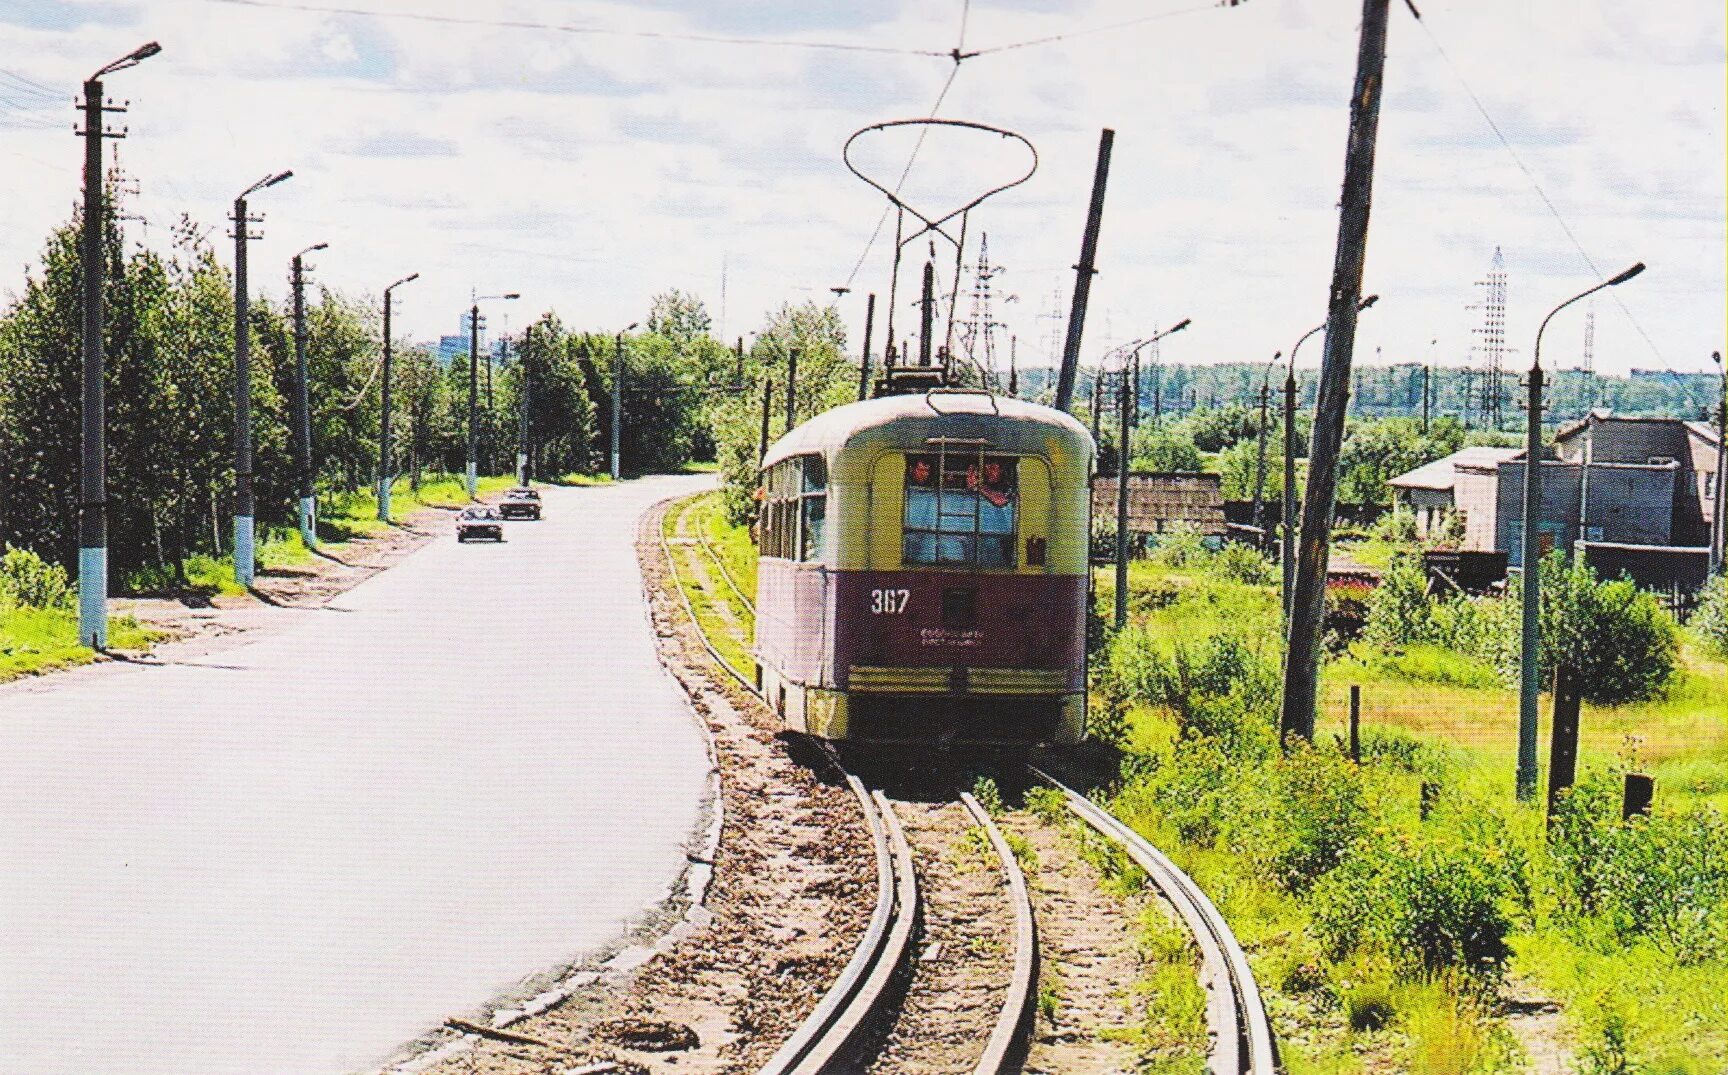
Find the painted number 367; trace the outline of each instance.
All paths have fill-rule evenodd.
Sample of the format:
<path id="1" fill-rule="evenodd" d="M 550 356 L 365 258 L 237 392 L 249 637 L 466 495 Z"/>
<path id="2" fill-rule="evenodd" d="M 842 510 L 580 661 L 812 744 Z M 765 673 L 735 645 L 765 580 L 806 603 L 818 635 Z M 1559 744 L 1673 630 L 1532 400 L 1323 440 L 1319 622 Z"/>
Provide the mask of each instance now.
<path id="1" fill-rule="evenodd" d="M 909 600 L 909 589 L 873 589 L 871 599 L 871 610 L 874 615 L 898 615 L 903 613 Z"/>

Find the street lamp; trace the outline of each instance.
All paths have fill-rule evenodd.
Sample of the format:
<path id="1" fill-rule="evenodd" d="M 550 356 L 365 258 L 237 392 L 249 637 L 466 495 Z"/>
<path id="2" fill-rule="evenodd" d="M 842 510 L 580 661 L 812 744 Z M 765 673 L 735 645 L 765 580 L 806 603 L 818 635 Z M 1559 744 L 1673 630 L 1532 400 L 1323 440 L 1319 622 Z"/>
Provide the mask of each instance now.
<path id="1" fill-rule="evenodd" d="M 637 327 L 638 322 L 632 322 L 618 333 L 615 338 L 614 380 L 611 404 L 610 445 L 610 475 L 615 482 L 621 478 L 621 461 L 620 434 L 622 418 L 622 398 L 624 386 L 623 336 Z"/>
<path id="2" fill-rule="evenodd" d="M 304 255 L 327 248 L 327 243 L 318 243 L 299 252 L 291 259 L 291 273 L 296 365 L 294 393 L 294 431 L 298 493 L 298 523 L 303 542 L 308 549 L 316 548 L 316 511 L 309 414 L 309 380 L 306 347 L 307 337 L 304 300 Z"/>
<path id="3" fill-rule="evenodd" d="M 1516 797 L 1523 802 L 1534 796 L 1537 780 L 1537 746 L 1538 698 L 1540 689 L 1539 646 L 1540 579 L 1538 546 L 1541 491 L 1541 422 L 1543 376 L 1540 365 L 1541 338 L 1550 320 L 1564 308 L 1600 290 L 1626 282 L 1646 269 L 1641 261 L 1616 276 L 1599 283 L 1562 302 L 1545 316 L 1538 329 L 1528 381 L 1522 533 L 1519 552 L 1519 563 L 1522 579 L 1522 624 L 1520 658 L 1520 705 L 1516 784 Z"/>
<path id="4" fill-rule="evenodd" d="M 1136 342 L 1126 351 L 1119 366 L 1117 500 L 1114 618 L 1116 630 L 1124 629 L 1127 620 L 1128 558 L 1128 497 L 1130 422 L 1130 385 L 1138 386 L 1128 375 L 1128 363 L 1136 359 L 1141 349 L 1189 326 L 1191 319 L 1184 319 L 1172 327 Z"/>
<path id="5" fill-rule="evenodd" d="M 243 191 L 233 202 L 236 247 L 234 332 L 235 336 L 235 407 L 236 489 L 234 535 L 234 566 L 236 582 L 248 588 L 252 585 L 255 571 L 254 532 L 255 501 L 252 470 L 253 464 L 250 420 L 249 303 L 247 272 L 247 243 L 252 238 L 248 224 L 262 220 L 247 215 L 247 198 L 255 192 L 276 185 L 292 176 L 292 171 L 284 171 L 265 177 Z"/>
<path id="6" fill-rule="evenodd" d="M 392 317 L 393 304 L 392 293 L 395 288 L 418 279 L 417 272 L 398 280 L 384 289 L 383 334 L 383 357 L 381 375 L 381 416 L 378 473 L 379 486 L 378 499 L 378 519 L 390 523 L 392 475 L 391 429 Z"/>
<path id="7" fill-rule="evenodd" d="M 1710 571 L 1721 574 L 1728 570 L 1728 550 L 1725 546 L 1728 535 L 1728 490 L 1724 487 L 1728 478 L 1728 371 L 1720 351 L 1713 351 L 1711 357 L 1718 369 L 1721 390 L 1716 406 L 1718 441 L 1714 485 L 1713 512 L 1711 534 Z"/>
<path id="8" fill-rule="evenodd" d="M 1253 524 L 1262 533 L 1259 542 L 1264 552 L 1264 495 L 1267 473 L 1266 461 L 1270 388 L 1270 375 L 1273 368 L 1282 358 L 1282 352 L 1275 352 L 1271 359 L 1264 365 L 1262 386 L 1259 395 L 1259 421 L 1258 426 L 1256 476 L 1252 518 Z"/>
<path id="9" fill-rule="evenodd" d="M 84 129 L 77 134 L 86 139 L 83 178 L 83 210 L 80 243 L 82 278 L 82 393 L 81 466 L 78 522 L 79 544 L 79 640 L 99 650 L 107 645 L 107 538 L 105 493 L 105 356 L 103 344 L 102 171 L 102 139 L 124 137 L 124 132 L 108 133 L 103 130 L 103 113 L 125 111 L 125 107 L 104 105 L 102 76 L 133 66 L 161 51 L 157 42 L 150 42 L 97 70 L 83 85 Z"/>
<path id="10" fill-rule="evenodd" d="M 1284 390 L 1283 408 L 1284 456 L 1284 483 L 1281 501 L 1281 535 L 1280 556 L 1282 595 L 1282 612 L 1286 628 L 1289 622 L 1294 589 L 1296 528 L 1295 521 L 1295 449 L 1296 381 L 1294 373 L 1298 349 L 1306 340 L 1327 327 L 1328 321 L 1314 327 L 1299 339 L 1290 353 Z M 1378 294 L 1371 294 L 1361 299 L 1356 307 L 1359 313 L 1377 303 Z"/>
<path id="11" fill-rule="evenodd" d="M 477 442 L 478 367 L 479 302 L 494 300 L 515 300 L 520 297 L 519 293 L 512 292 L 496 295 L 471 297 L 470 324 L 470 360 L 466 439 L 466 482 L 470 500 L 477 500 L 478 463 Z"/>

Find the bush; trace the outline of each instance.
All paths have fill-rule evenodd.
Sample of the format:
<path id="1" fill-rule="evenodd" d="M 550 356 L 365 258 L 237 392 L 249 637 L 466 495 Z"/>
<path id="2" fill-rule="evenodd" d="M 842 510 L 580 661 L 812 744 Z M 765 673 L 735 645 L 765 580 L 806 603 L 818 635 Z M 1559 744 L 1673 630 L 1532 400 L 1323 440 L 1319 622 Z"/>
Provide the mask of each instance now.
<path id="1" fill-rule="evenodd" d="M 1315 929 L 1337 959 L 1360 950 L 1378 950 L 1408 970 L 1431 975 L 1455 969 L 1477 974 L 1498 974 L 1509 954 L 1505 939 L 1512 926 L 1501 905 L 1513 892 L 1500 850 L 1491 845 L 1426 843 L 1405 836 L 1353 854 L 1315 886 L 1312 901 Z"/>
<path id="2" fill-rule="evenodd" d="M 1369 820 L 1360 771 L 1340 754 L 1303 748 L 1275 760 L 1255 781 L 1264 798 L 1238 843 L 1240 850 L 1257 861 L 1263 873 L 1283 890 L 1294 893 L 1305 891 L 1338 865 L 1363 837 Z"/>
<path id="3" fill-rule="evenodd" d="M 1688 621 L 1688 625 L 1698 636 L 1706 651 L 1719 658 L 1728 659 L 1728 576 L 1718 576 L 1706 586 L 1699 605 Z"/>
<path id="4" fill-rule="evenodd" d="M 1582 559 L 1568 561 L 1558 551 L 1545 558 L 1540 566 L 1542 586 L 1540 663 L 1545 684 L 1558 663 L 1569 668 L 1582 688 L 1584 698 L 1602 706 L 1654 698 L 1663 692 L 1678 665 L 1678 633 L 1673 619 L 1649 593 L 1639 590 L 1629 578 L 1603 583 Z M 1516 667 L 1508 662 L 1508 676 L 1516 674 Z M 1513 592 L 1507 598 L 1516 606 Z"/>
<path id="5" fill-rule="evenodd" d="M 1278 580 L 1278 572 L 1269 557 L 1246 543 L 1232 541 L 1225 544 L 1211 559 L 1211 565 L 1218 576 L 1231 581 L 1251 585 L 1271 585 Z"/>
<path id="6" fill-rule="evenodd" d="M 1366 620 L 1362 636 L 1370 643 L 1387 651 L 1399 650 L 1410 645 L 1433 641 L 1432 601 L 1428 598 L 1426 573 L 1417 557 L 1397 554 L 1392 560 L 1378 585 L 1366 598 Z"/>
<path id="7" fill-rule="evenodd" d="M 0 558 L 0 600 L 15 606 L 42 609 L 70 609 L 74 605 L 75 592 L 65 567 L 45 561 L 33 551 L 11 547 Z"/>
<path id="8" fill-rule="evenodd" d="M 1267 710 L 1278 689 L 1279 672 L 1271 659 L 1239 635 L 1219 634 L 1192 645 L 1177 641 L 1164 652 L 1145 627 L 1132 627 L 1115 637 L 1109 649 L 1109 672 L 1127 700 L 1168 708 L 1174 712 L 1182 736 L 1219 739 L 1231 748 L 1260 754 L 1271 745 L 1272 721 Z"/>
<path id="9" fill-rule="evenodd" d="M 1562 909 L 1575 926 L 1597 923 L 1623 942 L 1642 936 L 1681 962 L 1694 962 L 1728 951 L 1728 819 L 1708 805 L 1680 814 L 1662 813 L 1620 821 L 1616 782 L 1604 774 L 1585 780 L 1562 796 L 1552 829 L 1551 848 Z"/>

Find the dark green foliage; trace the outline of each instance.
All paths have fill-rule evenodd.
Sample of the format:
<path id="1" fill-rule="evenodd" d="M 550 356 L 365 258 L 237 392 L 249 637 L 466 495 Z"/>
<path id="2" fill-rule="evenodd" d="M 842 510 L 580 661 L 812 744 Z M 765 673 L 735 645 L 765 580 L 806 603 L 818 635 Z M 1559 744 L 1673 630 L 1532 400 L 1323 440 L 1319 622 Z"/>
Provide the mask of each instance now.
<path id="1" fill-rule="evenodd" d="M 1449 417 L 1431 422 L 1428 433 L 1423 434 L 1419 420 L 1410 417 L 1351 422 L 1339 459 L 1340 474 L 1337 495 L 1339 503 L 1358 504 L 1390 504 L 1390 488 L 1385 484 L 1387 480 L 1429 462 L 1445 457 L 1463 447 L 1465 435 L 1461 422 Z"/>
<path id="2" fill-rule="evenodd" d="M 1263 794 L 1257 805 L 1263 814 L 1250 829 L 1252 838 L 1239 848 L 1255 860 L 1265 875 L 1288 892 L 1304 892 L 1340 863 L 1366 833 L 1370 820 L 1365 803 L 1361 775 L 1354 765 L 1336 752 L 1300 747 L 1261 771 Z"/>
<path id="3" fill-rule="evenodd" d="M 1548 682 L 1556 666 L 1566 666 L 1582 685 L 1585 699 L 1595 704 L 1612 705 L 1659 696 L 1670 680 L 1678 663 L 1678 633 L 1672 618 L 1653 597 L 1626 579 L 1604 582 L 1580 558 L 1569 562 L 1556 550 L 1541 563 L 1541 663 L 1544 683 Z"/>
<path id="4" fill-rule="evenodd" d="M 1311 898 L 1316 932 L 1337 959 L 1357 950 L 1376 949 L 1411 971 L 1433 974 L 1452 969 L 1476 973 L 1498 973 L 1510 953 L 1505 942 L 1512 925 L 1503 907 L 1515 894 L 1511 875 L 1496 847 L 1402 836 L 1365 847 L 1347 856 L 1340 865 L 1316 885 Z"/>
<path id="5" fill-rule="evenodd" d="M 1728 952 L 1728 818 L 1706 805 L 1679 814 L 1661 813 L 1620 820 L 1618 781 L 1598 773 L 1563 794 L 1552 825 L 1550 842 L 1562 910 L 1575 925 L 1600 925 L 1623 943 L 1641 936 L 1685 963 Z"/>
<path id="6" fill-rule="evenodd" d="M 169 257 L 141 249 L 127 255 L 116 225 L 121 205 L 105 215 L 106 458 L 110 564 L 116 578 L 153 586 L 180 585 L 189 558 L 221 556 L 230 533 L 233 486 L 234 295 L 232 278 L 191 219 L 177 223 Z M 81 443 L 81 268 L 76 220 L 51 235 L 21 294 L 0 318 L 0 543 L 35 551 L 51 564 L 74 564 Z M 315 483 L 322 496 L 336 499 L 377 480 L 381 394 L 381 316 L 377 303 L 324 291 L 307 297 L 307 342 Z M 677 296 L 654 316 L 670 335 L 630 338 L 625 457 L 632 470 L 663 469 L 681 464 L 706 441 L 700 417 L 702 380 L 730 352 L 701 333 L 706 316 L 695 299 Z M 528 347 L 538 384 L 531 414 L 542 476 L 592 469 L 596 461 L 596 401 L 609 402 L 612 337 L 574 338 L 549 315 Z M 248 329 L 252 359 L 251 411 L 257 517 L 262 528 L 290 526 L 298 488 L 289 418 L 296 372 L 290 313 L 267 299 L 253 298 Z M 393 472 L 417 482 L 422 471 L 460 472 L 465 457 L 469 363 L 464 359 L 442 369 L 431 356 L 398 340 L 393 349 Z M 520 442 L 522 347 L 510 355 L 481 354 L 475 366 L 482 471 L 508 471 Z"/>
<path id="7" fill-rule="evenodd" d="M 0 607 L 6 606 L 42 609 L 70 609 L 74 603 L 74 589 L 67 571 L 60 565 L 47 562 L 29 550 L 13 548 L 0 555 Z"/>
<path id="8" fill-rule="evenodd" d="M 1728 576 L 1719 576 L 1708 584 L 1698 606 L 1688 621 L 1688 626 L 1697 633 L 1707 651 L 1719 658 L 1728 659 Z"/>
<path id="9" fill-rule="evenodd" d="M 1202 469 L 1202 458 L 1194 441 L 1178 432 L 1143 425 L 1130 439 L 1131 471 L 1194 472 Z"/>

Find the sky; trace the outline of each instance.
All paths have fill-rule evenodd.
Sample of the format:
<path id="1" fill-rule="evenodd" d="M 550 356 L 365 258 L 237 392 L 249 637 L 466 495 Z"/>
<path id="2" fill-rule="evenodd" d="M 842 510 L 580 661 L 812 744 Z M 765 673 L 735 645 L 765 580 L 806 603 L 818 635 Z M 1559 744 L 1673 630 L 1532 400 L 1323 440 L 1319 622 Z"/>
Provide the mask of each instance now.
<path id="1" fill-rule="evenodd" d="M 72 106 L 84 77 L 149 40 L 163 52 L 107 79 L 107 95 L 130 102 L 127 139 L 109 143 L 134 188 L 127 240 L 166 249 L 173 221 L 190 213 L 232 264 L 226 217 L 233 198 L 262 176 L 292 168 L 293 178 L 251 199 L 265 217 L 249 257 L 255 287 L 281 298 L 292 254 L 319 241 L 316 281 L 365 296 L 414 271 L 421 279 L 398 290 L 397 326 L 417 340 L 455 332 L 472 296 L 518 291 L 521 301 L 486 303 L 496 330 L 554 309 L 567 325 L 608 332 L 645 318 L 652 296 L 675 287 L 701 296 L 727 340 L 757 329 L 782 302 L 836 301 L 859 347 L 867 292 L 878 293 L 877 353 L 888 315 L 894 228 L 885 197 L 848 171 L 841 150 L 860 127 L 932 115 L 1015 130 L 1037 149 L 1036 172 L 968 214 L 964 262 L 976 264 L 978 236 L 988 234 L 998 354 L 1042 365 L 1061 345 L 1101 128 L 1116 135 L 1083 358 L 1188 317 L 1192 326 L 1161 344 L 1166 361 L 1256 361 L 1285 350 L 1326 315 L 1361 5 L 1351 0 L 1244 0 L 1234 7 L 1184 0 L 732 0 L 503 0 L 480 6 L 453 0 L 3 0 L 0 28 L 0 296 L 16 297 L 49 232 L 72 216 L 83 158 Z M 1564 299 L 1640 260 L 1646 273 L 1591 300 L 1596 369 L 1710 370 L 1726 321 L 1724 6 L 1677 0 L 1417 0 L 1422 18 L 1393 0 L 1364 290 L 1381 298 L 1359 321 L 1357 362 L 1479 363 L 1480 287 L 1499 248 L 1507 268 L 1506 365 L 1525 369 L 1542 315 Z M 901 193 L 930 217 L 1024 173 L 1027 151 L 993 133 L 942 127 L 925 138 Z M 853 161 L 892 188 L 914 143 L 905 127 L 861 134 Z M 1543 340 L 1544 366 L 1580 364 L 1587 312 L 1582 303 L 1556 318 Z M 909 338 L 927 237 L 906 246 L 894 336 Z M 938 239 L 938 282 L 953 286 L 954 247 Z M 972 311 L 970 271 L 960 278 L 959 317 Z M 1318 342 L 1302 350 L 1303 366 L 1319 364 Z"/>

